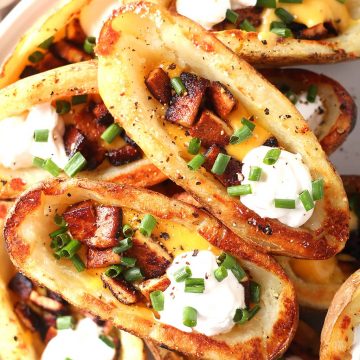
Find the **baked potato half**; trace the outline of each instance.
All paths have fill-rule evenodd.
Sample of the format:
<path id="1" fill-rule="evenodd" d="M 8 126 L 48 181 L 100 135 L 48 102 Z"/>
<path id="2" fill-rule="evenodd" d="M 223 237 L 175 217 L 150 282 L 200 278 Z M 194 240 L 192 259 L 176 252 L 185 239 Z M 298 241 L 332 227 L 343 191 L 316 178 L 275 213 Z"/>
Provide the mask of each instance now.
<path id="1" fill-rule="evenodd" d="M 66 180 L 56 179 L 38 185 L 24 193 L 16 202 L 8 215 L 4 232 L 8 251 L 12 260 L 27 276 L 59 294 L 71 303 L 105 320 L 110 320 L 116 326 L 143 338 L 152 340 L 169 348 L 199 357 L 213 359 L 243 359 L 253 357 L 260 359 L 275 358 L 284 352 L 294 333 L 297 325 L 297 307 L 293 287 L 279 265 L 269 256 L 255 251 L 216 220 L 203 211 L 186 204 L 147 190 L 126 186 L 80 179 Z M 141 289 L 149 297 L 150 280 L 162 286 L 163 274 L 173 256 L 188 251 L 196 258 L 201 251 L 220 253 L 219 249 L 231 253 L 237 259 L 252 281 L 256 281 L 261 289 L 259 300 L 250 299 L 249 311 L 258 311 L 252 319 L 242 325 L 235 325 L 229 333 L 208 337 L 198 332 L 186 332 L 156 320 L 153 311 L 135 289 Z M 92 255 L 100 250 L 93 245 L 101 246 L 104 252 L 104 243 L 119 224 L 119 216 L 109 216 L 105 222 L 88 223 L 90 202 L 98 204 L 95 212 L 112 209 L 117 215 L 121 209 L 123 223 L 132 226 L 132 247 L 123 255 L 135 257 L 138 265 L 147 280 L 138 280 L 129 285 L 129 274 L 126 269 L 123 278 L 108 278 L 100 266 L 113 263 L 106 257 L 97 258 Z M 82 240 L 84 233 L 107 234 L 107 239 L 97 237 L 87 238 L 87 252 L 86 269 L 80 272 L 67 260 L 53 258 L 54 246 L 50 247 L 49 233 L 53 233 L 55 226 L 53 221 L 55 213 L 63 216 L 70 232 Z M 151 237 L 147 237 L 137 230 L 146 228 L 144 218 L 156 218 L 156 226 L 152 228 Z M 81 251 L 75 255 L 83 259 L 85 255 Z M 261 300 L 257 306 L 252 302 Z"/>
<path id="2" fill-rule="evenodd" d="M 97 48 L 99 59 L 99 87 L 101 96 L 113 115 L 142 149 L 149 159 L 165 174 L 188 192 L 208 210 L 245 241 L 254 245 L 263 251 L 305 258 L 327 258 L 341 251 L 348 237 L 348 225 L 349 217 L 347 200 L 340 178 L 328 161 L 316 138 L 292 104 L 249 65 L 230 51 L 212 35 L 193 22 L 150 3 L 141 2 L 122 7 L 117 15 L 103 27 Z M 315 210 L 310 220 L 302 227 L 287 226 L 277 220 L 259 216 L 236 198 L 229 195 L 234 189 L 251 193 L 250 185 L 243 187 L 242 162 L 245 156 L 253 150 L 269 151 L 275 146 L 277 154 L 283 148 L 301 155 L 303 164 L 309 169 L 312 179 L 323 179 L 325 184 L 324 198 L 316 204 Z M 219 153 L 226 154 L 229 167 L 214 177 L 213 167 Z M 200 140 L 207 151 L 204 155 L 201 147 L 193 158 L 188 147 L 193 138 Z M 180 86 L 179 95 L 169 89 L 172 80 Z M 201 104 L 209 102 L 211 107 L 203 108 Z M 302 178 L 295 175 L 290 179 Z M 120 92 L 126 96 L 119 97 Z M 244 139 L 244 129 L 247 133 Z"/>

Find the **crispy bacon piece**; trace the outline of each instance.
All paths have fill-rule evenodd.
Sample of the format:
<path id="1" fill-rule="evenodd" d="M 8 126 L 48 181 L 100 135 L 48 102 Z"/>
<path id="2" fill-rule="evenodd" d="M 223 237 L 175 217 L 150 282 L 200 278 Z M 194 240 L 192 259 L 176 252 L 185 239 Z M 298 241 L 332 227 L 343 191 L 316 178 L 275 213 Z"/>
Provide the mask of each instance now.
<path id="1" fill-rule="evenodd" d="M 114 119 L 110 112 L 108 110 L 104 103 L 98 103 L 93 107 L 92 112 L 95 117 L 96 122 L 101 126 L 109 127 L 114 121 Z"/>
<path id="2" fill-rule="evenodd" d="M 34 287 L 32 281 L 20 273 L 17 273 L 10 281 L 8 286 L 10 290 L 11 290 L 17 294 L 22 300 L 25 300 L 29 298 L 32 291 L 33 291 Z"/>
<path id="3" fill-rule="evenodd" d="M 225 171 L 223 175 L 215 175 L 216 178 L 226 187 L 237 185 L 241 184 L 242 178 L 242 163 L 233 158 L 231 158 Z M 213 165 L 219 153 L 223 153 L 227 154 L 225 150 L 216 145 L 212 145 L 208 150 L 205 155 L 206 159 L 204 166 L 207 171 L 211 171 Z"/>
<path id="4" fill-rule="evenodd" d="M 106 156 L 111 164 L 114 166 L 120 166 L 131 162 L 139 159 L 142 157 L 141 150 L 136 146 L 128 145 L 127 145 L 115 150 L 111 150 L 106 153 Z"/>
<path id="5" fill-rule="evenodd" d="M 202 145 L 206 147 L 210 147 L 211 145 L 215 144 L 222 147 L 226 146 L 229 142 L 231 131 L 230 127 L 222 120 L 209 110 L 204 110 L 201 115 L 200 119 L 194 126 L 190 128 L 189 133 L 190 131 L 191 136 L 201 139 Z"/>
<path id="6" fill-rule="evenodd" d="M 255 27 L 261 26 L 262 22 L 262 17 L 263 7 L 251 6 L 251 7 L 241 8 L 243 9 L 233 10 L 239 15 L 236 25 L 235 23 L 236 29 L 245 19 L 247 20 Z M 225 29 L 228 22 L 226 21 L 221 22 L 223 23 L 217 24 L 214 28 L 214 30 L 220 31 Z"/>
<path id="7" fill-rule="evenodd" d="M 296 36 L 297 37 L 301 39 L 314 40 L 320 40 L 328 38 L 332 36 L 337 36 L 337 32 L 335 28 L 331 22 L 325 22 L 316 25 L 309 28 L 306 28 L 299 31 Z"/>
<path id="8" fill-rule="evenodd" d="M 278 139 L 277 141 L 276 137 L 272 136 L 266 140 L 263 145 L 266 146 L 273 147 L 277 147 L 279 146 Z"/>
<path id="9" fill-rule="evenodd" d="M 167 73 L 161 68 L 157 68 L 152 70 L 146 79 L 145 83 L 150 92 L 160 103 L 165 104 L 169 104 L 171 99 L 171 88 L 170 79 Z"/>
<path id="10" fill-rule="evenodd" d="M 89 269 L 94 268 L 101 268 L 113 265 L 118 264 L 120 263 L 121 257 L 113 252 L 112 249 L 99 250 L 97 249 L 88 248 L 87 255 L 87 263 L 86 267 Z"/>
<path id="11" fill-rule="evenodd" d="M 51 53 L 52 52 L 47 52 L 42 60 L 35 65 L 35 69 L 39 72 L 43 72 L 56 68 L 63 66 L 67 64 L 67 62 Z"/>
<path id="12" fill-rule="evenodd" d="M 208 90 L 208 95 L 211 102 L 214 108 L 216 114 L 223 119 L 224 119 L 232 112 L 236 105 L 236 101 L 232 93 L 220 82 L 216 81 L 217 82 L 212 82 Z"/>
<path id="13" fill-rule="evenodd" d="M 22 72 L 19 77 L 21 79 L 23 79 L 30 76 L 37 74 L 38 72 L 34 66 L 33 66 L 27 65 Z"/>
<path id="14" fill-rule="evenodd" d="M 66 34 L 66 39 L 73 43 L 74 43 L 82 47 L 86 39 L 86 35 L 81 26 L 80 22 L 78 18 L 75 18 L 67 25 L 65 30 Z"/>
<path id="15" fill-rule="evenodd" d="M 91 59 L 92 57 L 84 51 L 80 49 L 76 46 L 72 44 L 65 40 L 60 40 L 52 45 L 51 47 L 51 51 L 55 53 L 56 55 L 65 60 L 69 63 L 76 63 L 86 61 Z"/>
<path id="16" fill-rule="evenodd" d="M 128 305 L 136 303 L 138 299 L 137 297 L 136 290 L 130 284 L 125 281 L 121 279 L 116 279 L 116 280 L 106 276 L 105 274 L 101 274 L 101 279 L 105 287 L 109 289 L 116 299 L 122 303 Z"/>
<path id="17" fill-rule="evenodd" d="M 177 123 L 186 127 L 191 127 L 194 123 L 196 119 L 198 112 L 203 100 L 206 90 L 210 83 L 207 79 L 202 78 L 190 73 L 183 72 L 180 77 L 187 90 L 185 94 L 181 95 L 176 95 L 172 98 L 171 103 L 169 107 L 166 112 L 166 119 L 171 122 Z"/>
<path id="18" fill-rule="evenodd" d="M 32 291 L 30 295 L 29 300 L 33 303 L 42 308 L 52 312 L 58 312 L 62 310 L 63 309 L 63 305 L 62 303 L 48 297 L 40 295 L 37 291 Z"/>
<path id="19" fill-rule="evenodd" d="M 170 281 L 166 275 L 163 275 L 163 276 L 156 278 L 146 280 L 142 282 L 137 285 L 137 288 L 146 299 L 149 303 L 150 301 L 150 294 L 154 291 L 160 290 L 161 291 L 165 291 L 168 287 L 170 285 Z"/>
<path id="20" fill-rule="evenodd" d="M 106 129 L 106 126 L 102 125 L 97 122 L 95 117 L 93 113 L 84 108 L 74 116 L 75 125 L 77 129 L 81 131 L 88 140 L 96 142 L 101 138 L 101 136 Z"/>
<path id="21" fill-rule="evenodd" d="M 87 151 L 84 150 L 87 149 L 88 144 L 86 139 L 84 135 L 73 125 L 70 125 L 66 127 L 64 137 L 63 136 L 64 141 L 64 145 L 66 154 L 68 157 L 72 157 L 75 153 L 79 151 L 85 156 Z"/>
<path id="22" fill-rule="evenodd" d="M 38 331 L 40 331 L 43 327 L 43 323 L 41 317 L 27 305 L 23 302 L 19 302 L 15 304 L 14 310 L 16 314 L 20 320 L 26 328 L 33 332 Z"/>

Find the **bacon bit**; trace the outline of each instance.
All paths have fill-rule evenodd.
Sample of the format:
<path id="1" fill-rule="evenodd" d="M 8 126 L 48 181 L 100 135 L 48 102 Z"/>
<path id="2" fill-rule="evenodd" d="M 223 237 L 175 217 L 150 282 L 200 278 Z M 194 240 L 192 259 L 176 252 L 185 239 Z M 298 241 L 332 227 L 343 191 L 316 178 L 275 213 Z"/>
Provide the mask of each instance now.
<path id="1" fill-rule="evenodd" d="M 86 267 L 89 269 L 96 268 L 101 268 L 113 265 L 118 264 L 120 263 L 121 257 L 113 252 L 112 249 L 100 250 L 89 248 L 88 247 L 87 256 L 87 263 Z"/>
<path id="2" fill-rule="evenodd" d="M 48 310 L 52 312 L 57 312 L 63 309 L 63 304 L 55 300 L 48 297 L 39 295 L 36 291 L 32 291 L 29 298 L 33 303 L 44 309 Z"/>
<path id="3" fill-rule="evenodd" d="M 91 60 L 92 58 L 91 56 L 84 51 L 73 45 L 65 40 L 60 40 L 52 45 L 51 47 L 51 51 L 53 51 L 56 55 L 70 63 L 76 63 Z"/>
<path id="4" fill-rule="evenodd" d="M 45 337 L 45 344 L 46 344 L 51 340 L 57 335 L 57 329 L 55 327 L 51 326 L 52 327 L 49 327 Z"/>
<path id="5" fill-rule="evenodd" d="M 8 285 L 9 289 L 16 293 L 22 300 L 27 300 L 30 296 L 30 295 L 34 288 L 32 281 L 20 273 L 16 273 L 16 275 L 12 277 Z"/>
<path id="6" fill-rule="evenodd" d="M 262 144 L 265 146 L 273 147 L 277 147 L 279 146 L 278 139 L 277 141 L 276 137 L 273 136 L 269 138 Z"/>
<path id="7" fill-rule="evenodd" d="M 89 109 L 84 108 L 74 116 L 76 128 L 80 130 L 88 140 L 96 142 L 101 138 L 101 136 L 106 129 L 106 127 L 98 123 L 95 118 L 93 113 L 87 110 Z"/>
<path id="8" fill-rule="evenodd" d="M 146 79 L 145 83 L 150 92 L 160 103 L 165 104 L 169 104 L 171 99 L 171 88 L 170 79 L 167 73 L 161 68 L 157 68 L 152 70 Z"/>
<path id="9" fill-rule="evenodd" d="M 67 40 L 68 40 L 82 47 L 86 39 L 86 35 L 82 27 L 78 18 L 74 18 L 70 23 L 68 23 L 65 29 L 66 35 Z"/>
<path id="10" fill-rule="evenodd" d="M 208 95 L 216 113 L 220 118 L 224 119 L 232 112 L 236 105 L 236 101 L 232 93 L 220 82 L 216 81 L 217 82 L 212 82 L 208 90 Z"/>
<path id="11" fill-rule="evenodd" d="M 24 303 L 20 302 L 19 302 L 15 304 L 14 310 L 16 314 L 24 326 L 28 329 L 33 332 L 41 330 L 43 325 L 40 316 L 33 311 L 29 306 Z"/>
<path id="12" fill-rule="evenodd" d="M 160 277 L 143 281 L 137 285 L 137 288 L 141 293 L 147 300 L 149 303 L 150 301 L 150 295 L 152 292 L 157 290 L 164 291 L 168 288 L 171 282 L 170 281 L 166 275 Z"/>
<path id="13" fill-rule="evenodd" d="M 103 103 L 96 104 L 92 110 L 92 112 L 95 117 L 96 122 L 101 126 L 110 126 L 113 122 L 114 124 L 114 119 L 110 112 L 108 110 L 104 103 L 102 102 Z"/>
<path id="14" fill-rule="evenodd" d="M 65 131 L 64 138 L 64 145 L 66 154 L 68 157 L 72 157 L 78 151 L 85 155 L 85 149 L 87 148 L 88 144 L 87 140 L 81 132 L 73 125 L 69 125 L 71 126 L 67 126 Z"/>
<path id="15" fill-rule="evenodd" d="M 17 191 L 21 191 L 25 189 L 24 188 L 26 184 L 21 178 L 15 178 L 10 181 L 10 186 L 13 190 Z"/>
<path id="16" fill-rule="evenodd" d="M 60 67 L 68 64 L 68 62 L 63 60 L 57 57 L 50 52 L 48 52 L 41 61 L 34 66 L 37 72 L 43 72 Z"/>
<path id="17" fill-rule="evenodd" d="M 114 166 L 119 166 L 127 164 L 136 160 L 140 159 L 142 156 L 141 150 L 136 146 L 130 145 L 126 145 L 121 148 L 115 150 L 111 150 L 106 153 L 106 156 L 111 164 Z"/>
<path id="18" fill-rule="evenodd" d="M 299 31 L 296 37 L 303 39 L 312 40 L 320 40 L 328 38 L 332 36 L 337 36 L 338 34 L 335 28 L 331 22 L 324 22 L 311 27 Z"/>
<path id="19" fill-rule="evenodd" d="M 122 303 L 128 305 L 136 303 L 138 299 L 137 296 L 135 289 L 128 283 L 126 281 L 119 279 L 116 280 L 108 277 L 102 273 L 101 278 L 101 279 L 105 287 L 109 289 L 116 299 Z"/>

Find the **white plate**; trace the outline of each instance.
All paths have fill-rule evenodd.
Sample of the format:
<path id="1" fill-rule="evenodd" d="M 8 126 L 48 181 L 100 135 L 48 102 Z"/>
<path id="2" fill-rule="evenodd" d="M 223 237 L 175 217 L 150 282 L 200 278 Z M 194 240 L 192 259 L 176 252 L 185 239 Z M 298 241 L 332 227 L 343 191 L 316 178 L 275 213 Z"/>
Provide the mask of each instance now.
<path id="1" fill-rule="evenodd" d="M 356 174 L 360 175 L 360 88 L 360 61 L 349 62 L 331 65 L 326 65 L 304 66 L 304 67 L 327 75 L 339 81 L 350 93 L 353 96 L 359 107 L 358 124 L 343 146 L 337 152 L 330 157 L 340 174 Z M 2 63 L 11 52 L 14 46 L 21 36 L 36 20 L 62 1 L 63 0 L 22 0 L 8 15 L 0 24 L 0 37 L 1 41 L 0 56 L 0 63 Z"/>

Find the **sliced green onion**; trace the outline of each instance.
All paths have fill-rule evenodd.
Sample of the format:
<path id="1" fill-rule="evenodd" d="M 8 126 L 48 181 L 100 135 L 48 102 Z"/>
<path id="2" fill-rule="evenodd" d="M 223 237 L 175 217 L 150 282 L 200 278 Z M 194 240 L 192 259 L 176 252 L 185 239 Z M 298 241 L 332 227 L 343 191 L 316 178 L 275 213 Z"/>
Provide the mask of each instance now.
<path id="1" fill-rule="evenodd" d="M 300 192 L 299 198 L 303 205 L 303 206 L 307 212 L 313 209 L 315 205 L 314 206 L 314 202 L 311 196 L 309 191 L 308 190 L 304 190 L 301 194 Z"/>
<path id="2" fill-rule="evenodd" d="M 32 164 L 34 164 L 32 165 L 40 168 L 43 168 L 45 161 L 44 159 L 38 157 L 34 157 L 33 160 Z"/>
<path id="3" fill-rule="evenodd" d="M 318 90 L 317 86 L 313 84 L 309 86 L 307 94 L 307 101 L 311 102 L 311 103 L 315 102 Z"/>
<path id="4" fill-rule="evenodd" d="M 80 241 L 73 239 L 72 239 L 67 245 L 57 252 L 57 253 L 60 257 L 69 258 L 73 257 L 77 252 L 80 249 L 81 245 Z"/>
<path id="5" fill-rule="evenodd" d="M 298 98 L 297 94 L 290 90 L 288 92 L 287 90 L 284 94 L 295 106 L 296 102 L 297 104 Z"/>
<path id="6" fill-rule="evenodd" d="M 78 272 L 80 272 L 84 271 L 86 267 L 85 266 L 84 262 L 81 259 L 78 254 L 76 254 L 70 258 L 71 261 Z"/>
<path id="7" fill-rule="evenodd" d="M 277 148 L 273 148 L 267 152 L 263 160 L 263 163 L 267 165 L 273 165 L 277 162 L 279 158 L 281 153 L 281 149 Z"/>
<path id="8" fill-rule="evenodd" d="M 211 172 L 215 174 L 220 175 L 224 174 L 225 171 L 231 158 L 230 156 L 222 153 L 219 153 L 217 157 L 211 170 Z"/>
<path id="9" fill-rule="evenodd" d="M 58 330 L 62 330 L 69 329 L 74 327 L 74 320 L 72 316 L 61 316 L 56 319 L 56 327 Z"/>
<path id="10" fill-rule="evenodd" d="M 125 224 L 122 229 L 123 235 L 127 238 L 129 238 L 133 236 L 134 232 L 134 231 L 130 225 L 126 224 Z"/>
<path id="11" fill-rule="evenodd" d="M 292 31 L 290 29 L 286 28 L 274 28 L 270 30 L 272 31 L 271 32 L 276 34 L 277 35 L 281 37 L 287 38 L 288 37 L 292 37 L 293 35 Z"/>
<path id="12" fill-rule="evenodd" d="M 49 134 L 49 129 L 39 129 L 34 131 L 34 141 L 37 142 L 48 142 Z"/>
<path id="13" fill-rule="evenodd" d="M 240 29 L 248 32 L 255 32 L 256 30 L 256 28 L 246 19 L 242 21 L 239 26 Z"/>
<path id="14" fill-rule="evenodd" d="M 134 267 L 137 261 L 137 259 L 128 257 L 122 257 L 120 261 L 120 264 L 126 267 L 132 268 L 133 267 Z"/>
<path id="15" fill-rule="evenodd" d="M 239 282 L 245 277 L 246 277 L 246 273 L 234 257 L 226 253 L 222 253 L 219 257 L 218 260 L 222 266 L 223 266 L 227 269 L 232 271 L 233 275 L 236 277 Z"/>
<path id="16" fill-rule="evenodd" d="M 319 179 L 312 181 L 312 196 L 314 201 L 321 200 L 324 196 L 324 179 L 320 178 Z"/>
<path id="17" fill-rule="evenodd" d="M 256 314 L 260 309 L 260 307 L 258 304 L 256 305 L 251 309 L 248 311 L 249 315 L 248 316 L 248 320 L 251 320 Z"/>
<path id="18" fill-rule="evenodd" d="M 44 53 L 43 53 L 39 51 L 37 51 L 33 52 L 30 56 L 29 54 L 28 60 L 33 63 L 37 63 L 41 61 L 44 57 Z"/>
<path id="19" fill-rule="evenodd" d="M 194 171 L 199 169 L 205 162 L 206 159 L 204 155 L 202 154 L 196 154 L 198 155 L 194 156 L 192 160 L 188 162 L 187 166 L 188 166 L 189 169 L 194 170 Z"/>
<path id="20" fill-rule="evenodd" d="M 105 272 L 105 274 L 107 277 L 114 278 L 118 277 L 122 272 L 123 271 L 123 267 L 119 265 L 111 265 Z"/>
<path id="21" fill-rule="evenodd" d="M 43 169 L 47 171 L 52 175 L 55 177 L 59 176 L 61 169 L 50 159 L 46 159 L 42 167 Z"/>
<path id="22" fill-rule="evenodd" d="M 140 269 L 141 268 L 135 267 L 134 267 L 125 271 L 123 275 L 125 280 L 128 282 L 131 282 L 143 280 L 144 278 Z"/>
<path id="23" fill-rule="evenodd" d="M 71 109 L 71 105 L 70 102 L 63 100 L 57 100 L 56 103 L 56 111 L 59 115 L 63 115 L 69 113 Z"/>
<path id="24" fill-rule="evenodd" d="M 187 326 L 188 327 L 195 327 L 197 324 L 197 310 L 191 307 L 187 306 L 188 307 L 184 307 L 183 312 L 183 325 Z"/>
<path id="25" fill-rule="evenodd" d="M 246 126 L 252 131 L 254 130 L 256 126 L 254 122 L 249 120 L 245 118 L 242 118 L 241 123 L 245 126 Z"/>
<path id="26" fill-rule="evenodd" d="M 226 20 L 230 22 L 231 23 L 236 24 L 238 20 L 239 16 L 239 14 L 234 11 L 230 9 L 227 9 L 226 14 Z"/>
<path id="27" fill-rule="evenodd" d="M 233 319 L 234 323 L 238 324 L 242 324 L 246 323 L 249 319 L 249 313 L 247 309 L 237 309 L 236 311 Z"/>
<path id="28" fill-rule="evenodd" d="M 246 124 L 239 129 L 238 128 L 230 138 L 230 144 L 238 144 L 244 141 L 250 137 L 252 136 L 252 131 Z"/>
<path id="29" fill-rule="evenodd" d="M 115 345 L 113 340 L 109 337 L 105 335 L 99 335 L 99 339 L 102 340 L 105 344 L 111 348 L 115 348 Z"/>
<path id="30" fill-rule="evenodd" d="M 88 96 L 87 94 L 82 94 L 84 95 L 76 95 L 72 96 L 72 97 L 71 101 L 72 105 L 77 105 L 82 104 L 87 102 Z"/>
<path id="31" fill-rule="evenodd" d="M 54 231 L 49 234 L 49 237 L 53 239 L 53 238 L 57 237 L 57 236 L 62 234 L 66 232 L 67 232 L 67 227 L 63 227 Z"/>
<path id="32" fill-rule="evenodd" d="M 214 271 L 214 275 L 217 281 L 221 282 L 222 281 L 228 276 L 228 272 L 225 266 L 221 265 Z"/>
<path id="33" fill-rule="evenodd" d="M 280 3 L 301 3 L 304 1 L 302 0 L 279 0 Z"/>
<path id="34" fill-rule="evenodd" d="M 276 0 L 257 0 L 256 6 L 260 7 L 269 8 L 276 8 Z"/>
<path id="35" fill-rule="evenodd" d="M 240 196 L 245 195 L 252 194 L 251 184 L 245 184 L 243 185 L 238 185 L 232 186 L 227 188 L 227 192 L 229 196 Z"/>
<path id="36" fill-rule="evenodd" d="M 124 252 L 128 250 L 133 246 L 133 242 L 131 238 L 126 238 L 126 239 L 119 241 L 119 245 L 113 248 L 113 252 L 117 254 L 123 253 Z"/>
<path id="37" fill-rule="evenodd" d="M 231 269 L 231 271 L 238 281 L 240 282 L 246 277 L 246 273 L 239 265 L 235 268 Z"/>
<path id="38" fill-rule="evenodd" d="M 261 289 L 259 284 L 253 281 L 251 281 L 250 284 L 250 298 L 252 303 L 258 304 L 260 301 L 260 297 Z"/>
<path id="39" fill-rule="evenodd" d="M 52 36 L 42 42 L 38 47 L 45 50 L 50 49 L 48 48 L 52 45 L 54 38 L 54 36 Z"/>
<path id="40" fill-rule="evenodd" d="M 94 53 L 94 49 L 96 45 L 96 38 L 91 36 L 90 36 L 86 38 L 83 45 L 83 48 L 85 52 L 91 55 Z"/>
<path id="41" fill-rule="evenodd" d="M 139 230 L 143 236 L 150 237 L 152 232 L 154 229 L 157 223 L 156 219 L 150 214 L 146 214 L 142 220 L 140 225 Z"/>
<path id="42" fill-rule="evenodd" d="M 259 181 L 261 177 L 262 171 L 263 170 L 259 167 L 255 166 L 251 166 L 250 169 L 250 171 L 248 179 L 251 181 Z"/>
<path id="43" fill-rule="evenodd" d="M 162 291 L 158 290 L 156 291 L 152 291 L 154 292 L 150 293 L 150 298 L 152 306 L 155 311 L 160 311 L 164 310 L 164 295 Z"/>
<path id="44" fill-rule="evenodd" d="M 53 240 L 51 242 L 50 247 L 56 251 L 57 251 L 67 245 L 71 240 L 71 239 L 70 235 L 66 233 L 61 233 L 63 234 L 59 234 L 55 237 L 51 239 Z"/>
<path id="45" fill-rule="evenodd" d="M 80 152 L 76 152 L 71 158 L 65 166 L 64 171 L 69 177 L 73 177 L 85 167 L 87 163 L 86 159 L 83 156 Z"/>
<path id="46" fill-rule="evenodd" d="M 185 266 L 176 271 L 173 276 L 176 282 L 182 282 L 186 280 L 188 278 L 192 276 L 192 274 L 191 270 L 189 266 Z"/>
<path id="47" fill-rule="evenodd" d="M 185 86 L 182 81 L 180 77 L 175 77 L 171 79 L 171 85 L 174 90 L 175 90 L 176 94 L 180 96 L 183 95 L 187 91 Z"/>
<path id="48" fill-rule="evenodd" d="M 203 293 L 205 289 L 205 282 L 203 278 L 189 278 L 185 279 L 185 292 L 190 293 Z"/>
<path id="49" fill-rule="evenodd" d="M 276 199 L 274 200 L 275 208 L 293 209 L 295 209 L 295 200 L 293 199 Z"/>
<path id="50" fill-rule="evenodd" d="M 336 0 L 339 2 L 343 4 L 345 4 L 346 0 Z"/>
<path id="51" fill-rule="evenodd" d="M 64 217 L 58 214 L 55 214 L 54 219 L 54 223 L 59 227 L 66 227 L 67 225 L 66 221 L 65 221 Z"/>
<path id="52" fill-rule="evenodd" d="M 272 21 L 270 25 L 270 30 L 274 29 L 275 28 L 286 28 L 286 25 L 281 21 Z"/>
<path id="53" fill-rule="evenodd" d="M 111 144 L 115 139 L 122 131 L 123 130 L 118 124 L 114 123 L 113 123 L 105 130 L 101 136 L 101 138 L 109 144 Z"/>
<path id="54" fill-rule="evenodd" d="M 289 24 L 293 22 L 294 20 L 294 16 L 286 10 L 283 8 L 277 8 L 276 10 L 275 8 L 275 13 L 285 24 Z"/>
<path id="55" fill-rule="evenodd" d="M 189 143 L 188 149 L 188 153 L 194 155 L 198 154 L 199 151 L 201 146 L 201 140 L 198 138 L 192 138 Z"/>

